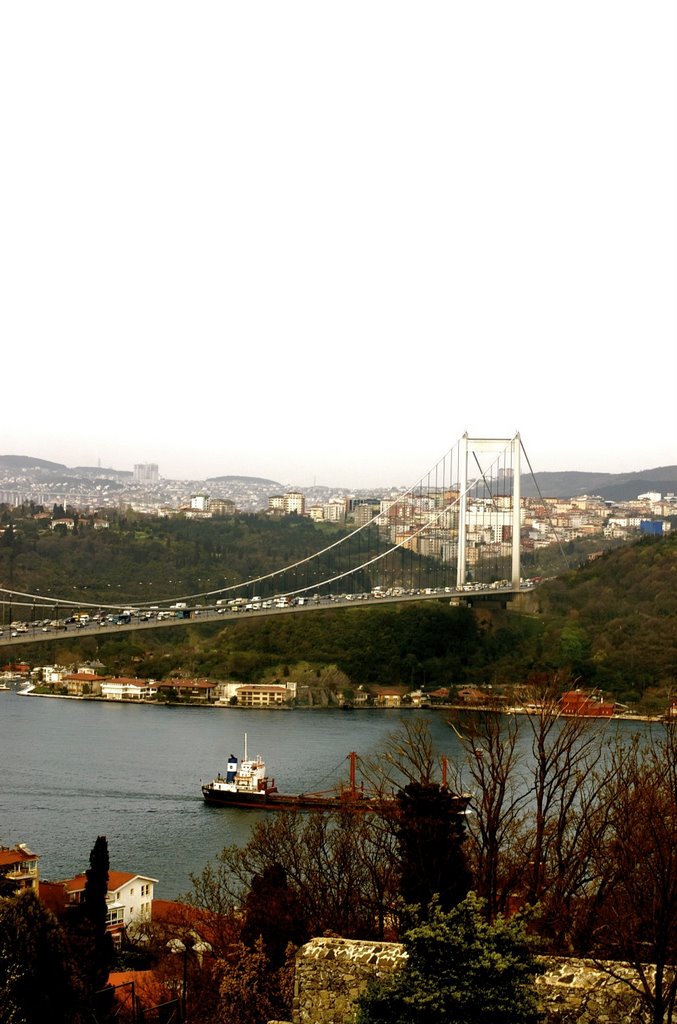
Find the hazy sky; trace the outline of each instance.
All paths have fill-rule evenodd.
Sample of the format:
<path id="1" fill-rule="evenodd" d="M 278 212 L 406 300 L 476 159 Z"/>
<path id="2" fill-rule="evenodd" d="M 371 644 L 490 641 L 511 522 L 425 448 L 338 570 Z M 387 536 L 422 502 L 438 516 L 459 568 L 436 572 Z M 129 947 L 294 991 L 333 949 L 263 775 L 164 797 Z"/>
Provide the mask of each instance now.
<path id="1" fill-rule="evenodd" d="M 131 469 L 136 462 L 156 462 L 165 478 L 249 474 L 298 485 L 411 484 L 467 431 L 477 437 L 521 435 L 534 470 L 627 471 L 677 463 L 677 7 L 673 0 L 609 0 L 445 2 L 227 2 L 39 2 L 3 4 L 0 19 L 1 150 L 0 171 L 0 332 L 4 367 L 0 417 L 0 454 L 30 455 L 69 464 Z"/>

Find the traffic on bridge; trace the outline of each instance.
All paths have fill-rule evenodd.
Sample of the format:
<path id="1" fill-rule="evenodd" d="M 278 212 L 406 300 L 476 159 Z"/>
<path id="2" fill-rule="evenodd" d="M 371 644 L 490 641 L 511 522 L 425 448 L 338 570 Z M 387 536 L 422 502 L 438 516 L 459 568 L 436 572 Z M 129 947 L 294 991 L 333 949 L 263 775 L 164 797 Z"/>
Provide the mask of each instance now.
<path id="1" fill-rule="evenodd" d="M 283 597 L 263 600 L 255 595 L 252 599 L 238 598 L 212 605 L 197 605 L 189 608 L 183 601 L 166 609 L 154 608 L 131 608 L 116 612 L 77 612 L 61 618 L 42 618 L 12 621 L 8 628 L 0 629 L 0 646 L 5 646 L 63 639 L 67 634 L 82 636 L 121 631 L 206 623 L 243 616 L 258 617 L 324 609 L 359 607 L 426 600 L 447 600 L 453 603 L 470 603 L 479 597 L 508 600 L 523 591 L 530 590 L 539 580 L 522 580 L 517 591 L 505 580 L 489 584 L 468 584 L 458 588 L 426 588 L 422 591 L 398 589 L 394 592 L 377 588 L 370 593 L 327 595 L 314 594 L 308 597 Z"/>

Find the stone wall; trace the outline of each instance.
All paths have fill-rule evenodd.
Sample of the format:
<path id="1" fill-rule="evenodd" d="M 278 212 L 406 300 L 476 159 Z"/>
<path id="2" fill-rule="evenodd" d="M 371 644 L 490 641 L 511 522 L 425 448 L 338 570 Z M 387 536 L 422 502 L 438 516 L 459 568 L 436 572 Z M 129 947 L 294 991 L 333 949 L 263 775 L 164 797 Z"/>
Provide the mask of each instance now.
<path id="1" fill-rule="evenodd" d="M 401 944 L 394 943 L 348 940 L 340 938 L 316 938 L 301 948 L 296 956 L 293 1024 L 344 1024 L 348 1021 L 357 998 L 366 988 L 370 979 L 383 977 L 402 966 L 407 959 Z"/>
<path id="2" fill-rule="evenodd" d="M 315 938 L 299 950 L 296 960 L 293 1024 L 349 1024 L 356 1000 L 372 978 L 381 978 L 405 965 L 406 955 L 401 944 L 350 940 L 338 938 Z M 544 1012 L 543 1024 L 637 1024 L 643 1020 L 637 998 L 620 982 L 615 980 L 590 961 L 566 958 L 545 958 L 546 972 L 537 982 Z M 631 977 L 631 970 L 615 964 L 620 974 Z"/>

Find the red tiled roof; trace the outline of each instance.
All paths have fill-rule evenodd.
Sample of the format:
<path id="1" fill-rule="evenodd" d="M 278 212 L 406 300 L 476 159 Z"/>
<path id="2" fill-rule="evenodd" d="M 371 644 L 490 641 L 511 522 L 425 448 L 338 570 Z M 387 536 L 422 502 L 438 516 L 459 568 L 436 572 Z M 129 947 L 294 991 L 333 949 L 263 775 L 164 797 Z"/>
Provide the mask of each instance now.
<path id="1" fill-rule="evenodd" d="M 69 681 L 81 681 L 85 682 L 96 681 L 104 681 L 108 677 L 105 677 L 88 673 L 71 673 L 63 676 L 63 679 Z"/>
<path id="2" fill-rule="evenodd" d="M 20 849 L 15 847 L 11 849 L 5 848 L 0 848 L 0 866 L 12 865 L 19 862 L 32 861 L 38 859 L 38 855 L 30 851 Z"/>
<path id="3" fill-rule="evenodd" d="M 157 880 L 134 873 L 115 871 L 109 871 L 108 886 L 108 891 L 111 892 L 118 890 L 136 878 L 138 878 L 148 881 L 157 882 Z M 83 873 L 65 881 L 65 885 L 68 892 L 75 892 L 84 890 L 86 882 L 86 874 Z"/>

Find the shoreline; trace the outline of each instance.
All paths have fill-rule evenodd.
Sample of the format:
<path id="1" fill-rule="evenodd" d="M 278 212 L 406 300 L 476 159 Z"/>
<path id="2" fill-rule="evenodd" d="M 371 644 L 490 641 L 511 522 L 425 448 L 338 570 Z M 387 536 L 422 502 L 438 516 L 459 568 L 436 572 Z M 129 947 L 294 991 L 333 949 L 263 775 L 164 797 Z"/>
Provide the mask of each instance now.
<path id="1" fill-rule="evenodd" d="M 358 712 L 362 710 L 373 710 L 387 712 L 398 711 L 414 712 L 419 711 L 490 712 L 506 716 L 530 716 L 538 714 L 537 710 L 515 707 L 499 707 L 488 705 L 447 704 L 389 707 L 374 705 L 368 707 L 349 705 L 272 705 L 268 707 L 254 707 L 225 704 L 172 701 L 157 701 L 132 698 L 119 698 L 111 699 L 94 695 L 79 696 L 66 694 L 40 693 L 30 690 L 20 690 L 5 686 L 6 692 L 13 692 L 18 695 L 98 703 L 109 705 L 121 704 L 155 707 L 174 707 L 236 711 L 317 711 Z M 610 715 L 580 715 L 562 714 L 561 717 L 567 720 L 572 719 L 610 722 L 615 721 L 634 721 L 640 723 L 664 723 L 669 720 L 665 715 L 626 712 Z"/>

